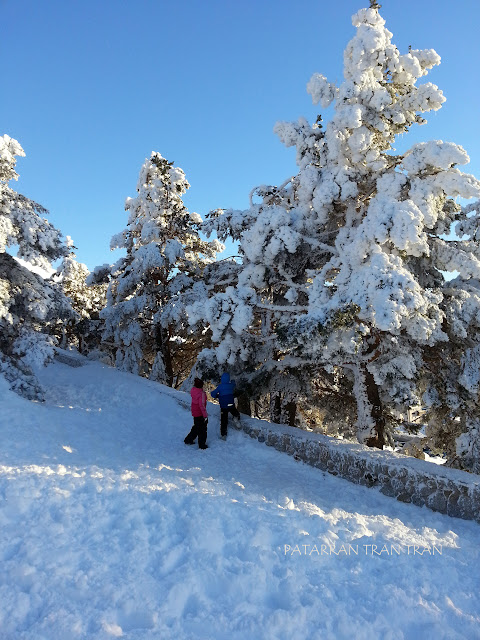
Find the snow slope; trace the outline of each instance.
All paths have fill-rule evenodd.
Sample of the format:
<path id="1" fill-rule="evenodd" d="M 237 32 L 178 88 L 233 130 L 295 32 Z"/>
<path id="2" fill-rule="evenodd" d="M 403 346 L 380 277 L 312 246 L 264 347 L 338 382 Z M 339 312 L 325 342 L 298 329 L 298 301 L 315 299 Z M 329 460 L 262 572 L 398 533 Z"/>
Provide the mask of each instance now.
<path id="1" fill-rule="evenodd" d="M 0 639 L 5 640 L 62 640 L 94 638 L 242 640 L 246 639 L 325 640 L 473 639 L 480 637 L 479 525 L 394 501 L 375 491 L 334 478 L 256 442 L 241 432 L 231 432 L 226 444 L 218 438 L 218 408 L 209 404 L 209 449 L 205 451 L 182 444 L 191 424 L 186 395 L 95 362 L 76 369 L 57 363 L 43 370 L 41 380 L 49 389 L 45 405 L 31 403 L 12 394 L 0 377 Z"/>

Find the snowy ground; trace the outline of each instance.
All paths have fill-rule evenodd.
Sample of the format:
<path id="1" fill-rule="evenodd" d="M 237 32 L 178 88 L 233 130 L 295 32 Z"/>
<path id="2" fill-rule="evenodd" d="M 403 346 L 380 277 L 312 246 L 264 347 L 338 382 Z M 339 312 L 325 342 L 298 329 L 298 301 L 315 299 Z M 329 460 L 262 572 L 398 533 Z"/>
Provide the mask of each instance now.
<path id="1" fill-rule="evenodd" d="M 42 372 L 42 381 L 49 389 L 46 405 L 31 403 L 14 396 L 0 378 L 0 639 L 5 640 L 62 640 L 94 638 L 244 640 L 249 639 L 320 640 L 479 639 L 480 633 L 479 525 L 394 501 L 372 489 L 356 486 L 318 471 L 254 441 L 240 432 L 231 432 L 226 443 L 218 439 L 218 409 L 210 404 L 209 449 L 205 451 L 182 444 L 191 424 L 188 410 L 178 403 L 188 398 L 145 380 L 92 363 L 77 369 L 56 363 Z"/>

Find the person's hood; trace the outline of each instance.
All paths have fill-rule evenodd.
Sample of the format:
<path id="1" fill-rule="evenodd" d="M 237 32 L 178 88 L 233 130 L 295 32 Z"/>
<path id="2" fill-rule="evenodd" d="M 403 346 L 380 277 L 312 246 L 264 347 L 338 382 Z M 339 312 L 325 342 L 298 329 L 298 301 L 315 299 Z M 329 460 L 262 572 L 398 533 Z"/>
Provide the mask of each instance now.
<path id="1" fill-rule="evenodd" d="M 230 377 L 229 373 L 223 373 L 221 377 L 221 383 L 229 383 L 230 381 Z"/>
<path id="2" fill-rule="evenodd" d="M 199 388 L 193 387 L 191 390 L 191 394 L 192 400 L 193 400 L 198 403 L 199 403 L 201 399 L 204 392 L 204 390 Z"/>

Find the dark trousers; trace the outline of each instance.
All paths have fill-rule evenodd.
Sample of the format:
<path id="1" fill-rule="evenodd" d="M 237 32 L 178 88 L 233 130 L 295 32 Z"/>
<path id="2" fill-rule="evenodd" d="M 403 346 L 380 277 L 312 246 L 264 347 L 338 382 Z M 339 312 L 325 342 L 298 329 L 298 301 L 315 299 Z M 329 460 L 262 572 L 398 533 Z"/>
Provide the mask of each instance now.
<path id="1" fill-rule="evenodd" d="M 205 447 L 207 438 L 207 428 L 206 419 L 202 416 L 198 417 L 194 417 L 194 424 L 191 430 L 184 440 L 185 444 L 193 444 L 198 435 L 198 444 L 200 448 Z"/>
<path id="2" fill-rule="evenodd" d="M 240 414 L 234 404 L 229 406 L 221 409 L 221 435 L 226 437 L 227 433 L 228 419 L 228 414 L 231 413 L 235 418 L 240 418 Z"/>

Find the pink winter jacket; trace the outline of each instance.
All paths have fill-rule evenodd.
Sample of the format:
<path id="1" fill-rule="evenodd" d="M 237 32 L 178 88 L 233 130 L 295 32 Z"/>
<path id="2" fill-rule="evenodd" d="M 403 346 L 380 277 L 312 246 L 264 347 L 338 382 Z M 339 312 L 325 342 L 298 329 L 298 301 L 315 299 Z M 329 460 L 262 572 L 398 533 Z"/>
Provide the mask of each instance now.
<path id="1" fill-rule="evenodd" d="M 206 407 L 207 398 L 204 390 L 193 386 L 190 393 L 192 398 L 191 407 L 192 417 L 201 417 L 208 418 Z"/>

